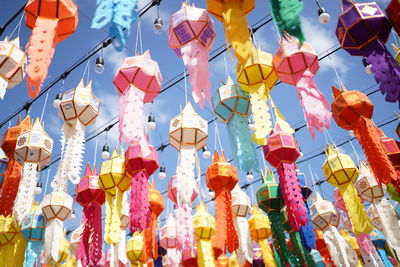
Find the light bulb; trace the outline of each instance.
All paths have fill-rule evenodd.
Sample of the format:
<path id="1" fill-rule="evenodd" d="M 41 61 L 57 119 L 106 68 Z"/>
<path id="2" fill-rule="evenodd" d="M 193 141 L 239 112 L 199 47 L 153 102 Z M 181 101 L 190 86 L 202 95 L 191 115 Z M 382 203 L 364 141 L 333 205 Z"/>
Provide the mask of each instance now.
<path id="1" fill-rule="evenodd" d="M 166 168 L 163 164 L 160 168 L 158 176 L 160 180 L 164 180 L 166 177 Z"/>
<path id="2" fill-rule="evenodd" d="M 153 32 L 158 35 L 159 34 L 161 34 L 163 29 L 163 22 L 161 18 L 159 17 L 157 17 L 154 22 L 153 27 Z"/>
<path id="3" fill-rule="evenodd" d="M 61 108 L 60 107 L 61 102 L 63 94 L 61 92 L 57 94 L 55 100 L 53 102 L 53 107 L 57 109 Z"/>
<path id="4" fill-rule="evenodd" d="M 248 126 L 250 131 L 253 132 L 255 131 L 255 127 L 253 123 L 249 123 Z"/>
<path id="5" fill-rule="evenodd" d="M 202 155 L 204 159 L 209 159 L 211 156 L 211 152 L 206 148 L 208 147 L 203 147 L 202 150 Z"/>
<path id="6" fill-rule="evenodd" d="M 70 216 L 70 219 L 73 220 L 77 217 L 76 216 L 74 212 L 72 212 Z"/>
<path id="7" fill-rule="evenodd" d="M 319 8 L 318 12 L 319 18 L 319 22 L 322 24 L 328 24 L 330 20 L 330 16 L 326 9 L 322 7 L 320 8 Z"/>
<path id="8" fill-rule="evenodd" d="M 248 183 L 252 183 L 254 180 L 254 176 L 252 172 L 253 171 L 249 171 L 247 174 L 246 179 Z"/>
<path id="9" fill-rule="evenodd" d="M 209 189 L 208 195 L 209 199 L 212 199 L 216 196 L 215 195 L 214 191 L 210 190 Z"/>
<path id="10" fill-rule="evenodd" d="M 105 160 L 109 158 L 110 156 L 109 148 L 108 144 L 105 144 L 103 147 L 101 155 L 102 159 Z"/>
<path id="11" fill-rule="evenodd" d="M 102 56 L 100 56 L 96 58 L 95 67 L 95 72 L 98 74 L 102 74 L 104 71 L 104 60 Z"/>
<path id="12" fill-rule="evenodd" d="M 299 158 L 297 159 L 302 159 L 304 155 L 303 152 L 300 151 Z"/>
<path id="13" fill-rule="evenodd" d="M 42 190 L 42 188 L 40 187 L 35 187 L 34 192 L 34 194 L 39 195 L 41 194 Z"/>
<path id="14" fill-rule="evenodd" d="M 366 57 L 364 57 L 362 61 L 365 68 L 365 72 L 368 74 L 372 74 L 373 73 L 372 70 L 372 65 L 367 63 Z"/>
<path id="15" fill-rule="evenodd" d="M 151 114 L 150 114 L 148 118 L 148 126 L 149 130 L 151 130 L 152 131 L 156 129 L 156 127 L 155 116 Z"/>

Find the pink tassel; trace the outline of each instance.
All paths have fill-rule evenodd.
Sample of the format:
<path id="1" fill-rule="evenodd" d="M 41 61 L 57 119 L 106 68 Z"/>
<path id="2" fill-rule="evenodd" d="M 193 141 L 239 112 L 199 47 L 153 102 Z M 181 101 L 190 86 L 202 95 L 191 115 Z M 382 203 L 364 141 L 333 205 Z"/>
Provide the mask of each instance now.
<path id="1" fill-rule="evenodd" d="M 97 205 L 96 203 L 92 203 L 93 207 L 93 227 L 91 240 L 89 252 L 90 258 L 90 260 L 93 265 L 97 265 L 101 259 L 102 257 L 102 224 L 102 210 L 101 206 Z"/>
<path id="2" fill-rule="evenodd" d="M 190 207 L 184 206 L 182 207 L 177 207 L 174 212 L 175 213 L 176 223 L 177 247 L 178 251 L 182 251 L 184 248 L 187 249 L 193 249 L 195 245 L 193 222 L 192 220 L 191 211 Z"/>
<path id="3" fill-rule="evenodd" d="M 93 228 L 92 224 L 93 220 L 89 218 L 93 218 L 92 209 L 92 205 L 89 205 L 84 207 L 82 216 L 82 220 L 83 230 L 81 234 L 79 243 L 77 247 L 76 256 L 77 261 L 81 261 L 82 266 L 85 267 L 89 265 L 89 244 L 90 234 Z"/>
<path id="4" fill-rule="evenodd" d="M 360 233 L 362 234 L 356 235 L 357 241 L 358 239 L 358 244 L 363 253 L 369 256 L 373 253 L 373 249 L 374 249 L 371 239 L 369 235 L 364 233 Z"/>
<path id="5" fill-rule="evenodd" d="M 131 186 L 130 216 L 130 229 L 132 233 L 137 231 L 142 232 L 147 226 L 149 222 L 149 217 L 150 211 L 148 195 L 149 191 L 148 178 L 145 171 L 142 170 L 137 172 L 132 175 Z"/>
<path id="6" fill-rule="evenodd" d="M 328 101 L 317 87 L 314 80 L 313 75 L 309 70 L 305 70 L 297 79 L 296 88 L 299 100 L 302 106 L 307 123 L 308 128 L 312 137 L 315 138 L 315 129 L 322 132 L 324 127 L 329 129 L 331 114 Z"/>

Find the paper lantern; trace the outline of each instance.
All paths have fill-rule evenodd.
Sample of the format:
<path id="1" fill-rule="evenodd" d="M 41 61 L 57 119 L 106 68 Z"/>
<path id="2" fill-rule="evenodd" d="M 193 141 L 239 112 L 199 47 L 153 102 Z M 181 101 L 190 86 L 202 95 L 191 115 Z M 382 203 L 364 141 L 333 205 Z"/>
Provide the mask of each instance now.
<path id="1" fill-rule="evenodd" d="M 287 209 L 290 225 L 295 231 L 299 231 L 300 227 L 307 224 L 307 220 L 306 209 L 297 175 L 295 163 L 300 154 L 300 151 L 296 139 L 289 134 L 282 131 L 278 124 L 267 139 L 267 144 L 263 148 L 265 158 L 273 167 L 277 168 L 279 176 L 279 181 L 282 192 L 282 196 Z"/>
<path id="2" fill-rule="evenodd" d="M 105 202 L 105 191 L 100 187 L 98 182 L 99 178 L 95 166 L 92 170 L 89 164 L 87 164 L 84 176 L 80 181 L 76 187 L 76 200 L 83 208 L 83 212 L 82 221 L 83 229 L 78 247 L 76 258 L 84 264 L 96 264 L 101 260 L 102 244 L 102 212 L 101 207 Z"/>
<path id="3" fill-rule="evenodd" d="M 391 102 L 397 102 L 400 98 L 400 67 L 391 55 L 384 45 L 388 38 L 391 30 L 391 25 L 389 21 L 381 10 L 376 2 L 362 3 L 354 3 L 348 0 L 342 0 L 342 13 L 339 17 L 336 31 L 336 35 L 342 48 L 350 54 L 354 56 L 361 56 L 366 57 L 367 64 L 371 64 L 376 82 L 380 84 L 380 89 L 382 94 L 386 94 L 385 100 Z"/>
<path id="4" fill-rule="evenodd" d="M 5 132 L 2 138 L 2 142 L 1 147 L 4 152 L 9 159 L 14 158 L 14 154 L 17 141 L 19 135 L 24 132 L 30 129 L 31 127 L 31 123 L 30 116 L 28 115 L 21 121 L 20 117 L 18 117 L 18 120 L 15 126 L 8 128 Z"/>
<path id="5" fill-rule="evenodd" d="M 383 187 L 378 185 L 377 181 L 375 179 L 370 172 L 370 171 L 364 162 L 360 162 L 360 175 L 357 180 L 355 184 L 355 186 L 360 195 L 362 199 L 372 203 L 375 201 L 379 201 L 380 200 L 384 197 L 385 191 Z"/>
<path id="6" fill-rule="evenodd" d="M 104 240 L 109 244 L 114 244 L 120 242 L 120 228 L 121 222 L 120 222 L 122 206 L 123 193 L 129 189 L 130 183 L 130 177 L 125 167 L 125 157 L 122 149 L 119 155 L 116 149 L 114 150 L 110 159 L 102 162 L 100 170 L 99 181 L 99 185 L 106 193 L 106 221 L 104 233 Z"/>
<path id="7" fill-rule="evenodd" d="M 177 249 L 177 232 L 175 220 L 174 215 L 171 213 L 167 215 L 166 223 L 160 230 L 160 246 L 167 250 L 166 256 L 163 257 L 163 265 L 170 266 L 175 266 L 179 264 L 180 260 L 179 253 Z"/>
<path id="8" fill-rule="evenodd" d="M 281 81 L 296 86 L 296 90 L 303 109 L 308 128 L 313 138 L 314 138 L 316 129 L 321 132 L 325 128 L 329 128 L 331 113 L 329 110 L 329 104 L 325 97 L 317 87 L 314 80 L 314 76 L 319 68 L 318 57 L 311 45 L 309 43 L 305 42 L 301 45 L 298 39 L 287 36 L 286 39 L 281 37 L 280 47 L 273 57 L 273 62 L 278 76 Z"/>
<path id="9" fill-rule="evenodd" d="M 20 233 L 20 227 L 15 221 L 12 216 L 3 217 L 5 216 L 0 215 L 0 251 L 2 259 L 7 259 L 7 265 L 14 266 L 24 266 L 24 257 L 26 245 L 26 241 L 23 238 Z"/>
<path id="10" fill-rule="evenodd" d="M 239 244 L 237 235 L 233 223 L 233 216 L 231 207 L 232 201 L 231 191 L 238 182 L 238 178 L 236 168 L 228 163 L 225 158 L 224 152 L 222 151 L 220 156 L 217 149 L 214 154 L 212 163 L 208 168 L 206 172 L 206 186 L 215 192 L 215 197 L 216 231 L 216 235 L 213 240 L 214 252 L 215 257 L 218 258 L 221 254 L 225 254 L 227 251 L 231 253 L 238 248 Z"/>
<path id="11" fill-rule="evenodd" d="M 400 4 L 398 0 L 392 0 L 388 5 L 385 10 L 387 17 L 390 20 L 391 24 L 394 28 L 398 35 L 400 35 Z"/>
<path id="12" fill-rule="evenodd" d="M 375 228 L 381 231 L 383 230 L 383 228 L 381 220 L 379 216 L 379 214 L 375 206 L 371 205 L 367 210 L 369 218 L 371 219 L 371 222 Z"/>
<path id="13" fill-rule="evenodd" d="M 46 78 L 51 61 L 54 54 L 56 43 L 64 40 L 69 36 L 74 33 L 78 23 L 78 6 L 71 0 L 62 0 L 57 2 L 46 0 L 29 0 L 25 7 L 26 25 L 32 30 L 32 34 L 27 45 L 26 51 L 28 55 L 29 62 L 27 67 L 28 79 L 28 92 L 31 98 L 34 98 L 38 95 L 43 82 Z"/>
<path id="14" fill-rule="evenodd" d="M 22 223 L 28 216 L 31 210 L 34 199 L 34 192 L 36 187 L 38 176 L 37 178 L 38 171 L 49 163 L 53 146 L 53 141 L 44 130 L 39 118 L 37 118 L 32 128 L 20 134 L 18 137 L 15 150 L 15 158 L 23 167 L 21 180 L 18 188 L 18 192 L 15 200 L 13 213 L 18 223 Z"/>
<path id="15" fill-rule="evenodd" d="M 6 89 L 10 89 L 21 83 L 24 79 L 26 72 L 25 73 L 26 65 L 26 56 L 24 52 L 20 47 L 19 36 L 11 41 L 8 36 L 3 40 L 5 41 L 0 41 L 0 99 L 3 99 L 6 92 Z"/>
<path id="16" fill-rule="evenodd" d="M 14 223 L 14 218 L 11 216 L 5 217 L 1 215 L 0 216 L 0 245 L 3 246 L 9 244 L 15 240 L 16 240 L 16 236 L 21 232 L 19 225 L 15 222 Z"/>
<path id="17" fill-rule="evenodd" d="M 216 93 L 213 95 L 212 99 L 213 111 L 227 124 L 228 135 L 232 150 L 239 167 L 241 171 L 248 172 L 252 170 L 257 171 L 259 168 L 255 148 L 252 142 L 250 132 L 248 126 L 248 121 L 247 117 L 250 111 L 250 99 L 248 95 L 242 91 L 240 87 L 234 84 L 229 75 L 226 84 L 222 82 Z"/>
<path id="18" fill-rule="evenodd" d="M 193 217 L 194 233 L 197 241 L 198 259 L 198 267 L 206 267 L 210 266 L 211 267 L 215 266 L 213 249 L 211 239 L 215 234 L 216 229 L 216 225 L 214 217 L 208 213 L 206 207 L 202 201 L 196 208 L 196 212 Z"/>
<path id="19" fill-rule="evenodd" d="M 333 203 L 327 200 L 322 199 L 318 192 L 316 198 L 314 201 L 311 207 L 310 206 L 310 211 L 314 227 L 318 230 L 324 231 L 330 225 L 337 227 L 339 224 L 340 220 L 340 216 Z"/>
<path id="20" fill-rule="evenodd" d="M 209 62 L 209 51 L 212 47 L 216 35 L 212 18 L 209 16 L 205 9 L 190 6 L 183 2 L 180 10 L 171 15 L 168 31 L 168 35 L 169 45 L 178 56 L 182 56 L 185 65 L 188 68 L 190 81 L 192 88 L 192 95 L 195 102 L 199 104 L 202 109 L 206 102 L 210 102 Z"/>

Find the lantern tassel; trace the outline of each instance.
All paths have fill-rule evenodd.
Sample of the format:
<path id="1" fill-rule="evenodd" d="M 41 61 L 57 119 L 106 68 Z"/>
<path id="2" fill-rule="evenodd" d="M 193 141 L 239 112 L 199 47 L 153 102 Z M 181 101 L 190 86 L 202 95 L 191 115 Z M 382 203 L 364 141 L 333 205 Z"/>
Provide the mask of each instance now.
<path id="1" fill-rule="evenodd" d="M 185 205 L 181 207 L 178 206 L 174 211 L 174 213 L 176 220 L 177 245 L 177 249 L 182 252 L 184 249 L 188 249 L 192 250 L 195 244 L 194 235 L 193 223 L 191 213 L 191 209 L 189 206 Z"/>
<path id="2" fill-rule="evenodd" d="M 363 233 L 359 235 L 356 235 L 357 242 L 359 246 L 363 261 L 366 267 L 384 267 L 384 265 L 382 261 L 376 251 L 368 234 Z"/>
<path id="3" fill-rule="evenodd" d="M 91 233 L 92 230 L 93 232 L 93 219 L 94 213 L 93 215 L 92 205 L 89 205 L 84 207 L 82 217 L 82 224 L 83 228 L 82 233 L 81 232 L 79 243 L 76 252 L 76 260 L 81 262 L 82 266 L 85 267 L 89 265 L 90 258 L 89 253 L 89 241 Z"/>
<path id="4" fill-rule="evenodd" d="M 166 266 L 173 267 L 179 267 L 181 262 L 181 256 L 177 249 L 175 248 L 167 248 L 167 256 L 166 254 L 167 259 L 166 260 L 168 265 Z"/>
<path id="5" fill-rule="evenodd" d="M 381 259 L 385 267 L 393 267 L 393 265 L 389 259 L 387 255 L 385 250 L 383 249 L 377 249 L 377 252 Z"/>
<path id="6" fill-rule="evenodd" d="M 184 145 L 181 149 L 180 154 L 179 165 L 177 169 L 177 199 L 178 205 L 189 204 L 191 203 L 191 197 L 195 188 L 195 177 L 194 170 L 196 159 L 195 160 L 196 149 L 194 146 L 190 146 Z"/>
<path id="7" fill-rule="evenodd" d="M 246 217 L 236 216 L 235 215 L 233 220 L 236 231 L 238 235 L 239 245 L 238 249 L 236 251 L 237 255 L 237 259 L 240 265 L 243 266 L 246 264 L 246 261 L 250 263 L 254 262 L 253 261 L 253 248 L 252 241 L 250 235 L 248 222 Z"/>
<path id="8" fill-rule="evenodd" d="M 145 239 L 145 244 L 147 255 L 150 258 L 157 259 L 158 257 L 157 233 L 157 219 L 156 215 L 152 212 L 150 222 L 144 233 Z"/>
<path id="9" fill-rule="evenodd" d="M 117 248 L 116 250 L 117 252 L 117 258 L 119 262 L 119 266 L 126 266 L 128 262 L 128 260 L 126 250 L 126 234 L 125 230 L 121 228 L 119 232 L 120 232 L 120 241 L 116 244 Z"/>
<path id="10" fill-rule="evenodd" d="M 208 239 L 199 239 L 197 240 L 198 266 L 201 267 L 215 267 L 213 248 L 212 242 Z"/>
<path id="11" fill-rule="evenodd" d="M 122 195 L 124 194 L 117 189 L 115 197 L 107 191 L 106 194 L 106 219 L 104 239 L 107 244 L 114 244 L 120 242 L 120 230 L 119 232 L 121 221 L 120 222 L 122 207 Z"/>
<path id="12" fill-rule="evenodd" d="M 41 242 L 33 241 L 29 241 L 28 240 L 24 258 L 24 262 L 23 266 L 35 266 L 35 264 L 41 252 Z"/>
<path id="13" fill-rule="evenodd" d="M 200 42 L 197 39 L 192 41 L 188 44 L 181 48 L 182 57 L 185 65 L 188 68 L 190 81 L 192 89 L 192 95 L 195 102 L 202 108 L 203 108 L 206 102 L 210 104 L 210 87 L 211 87 L 209 79 L 209 62 L 208 64 L 209 55 L 208 50 L 202 46 Z"/>
<path id="14" fill-rule="evenodd" d="M 316 242 L 316 247 L 320 254 L 325 265 L 335 267 L 335 265 L 330 253 L 328 246 L 324 239 L 322 232 L 318 230 L 318 232 L 316 232 L 316 236 L 318 236 L 318 240 Z"/>
<path id="15" fill-rule="evenodd" d="M 101 206 L 95 203 L 92 203 L 93 207 L 93 225 L 92 240 L 89 249 L 89 253 L 92 264 L 97 265 L 100 260 L 101 260 L 102 254 L 102 242 L 103 244 L 102 235 L 102 210 Z"/>
<path id="16" fill-rule="evenodd" d="M 262 145 L 266 145 L 266 136 L 271 132 L 272 128 L 272 124 L 271 120 L 270 111 L 267 103 L 266 102 L 268 99 L 264 94 L 264 90 L 259 90 L 251 95 L 250 99 L 253 116 L 254 121 L 255 131 L 253 135 L 253 141 L 257 144 Z M 260 85 L 264 87 L 266 86 Z"/>
<path id="17" fill-rule="evenodd" d="M 26 50 L 29 62 L 27 68 L 27 75 L 28 73 L 27 84 L 28 92 L 31 98 L 35 98 L 39 93 L 41 87 L 47 75 L 49 67 L 55 51 L 57 30 L 58 24 L 58 19 L 51 19 L 38 16 L 36 20 L 35 26 L 32 31 Z"/>
<path id="18" fill-rule="evenodd" d="M 148 197 L 149 189 L 148 178 L 144 170 L 140 170 L 132 175 L 131 186 L 130 216 L 130 228 L 131 232 L 137 232 L 135 231 L 142 232 L 146 228 L 149 222 L 150 209 L 149 204 L 149 195 Z"/>
<path id="19" fill-rule="evenodd" d="M 56 218 L 49 221 L 47 223 L 45 234 L 44 251 L 46 262 L 48 262 L 52 259 L 56 262 L 60 261 L 59 260 L 60 255 L 61 243 L 62 241 L 60 237 L 64 236 L 63 235 L 63 221 L 59 219 Z"/>
<path id="20" fill-rule="evenodd" d="M 397 180 L 397 174 L 395 169 L 391 163 L 381 143 L 380 138 L 377 132 L 376 127 L 371 120 L 362 118 L 354 132 L 364 151 L 368 160 L 370 167 L 373 172 L 375 178 L 377 179 L 379 184 L 387 184 L 391 182 Z M 400 192 L 400 187 L 396 187 L 396 191 Z"/>
<path id="21" fill-rule="evenodd" d="M 299 234 L 300 234 L 301 241 L 304 248 L 305 249 L 309 252 L 311 251 L 311 250 L 316 248 L 316 238 L 312 223 L 311 217 L 310 215 L 310 211 L 306 199 L 305 202 L 307 219 L 307 223 L 305 226 L 301 226 Z"/>
<path id="22" fill-rule="evenodd" d="M 301 226 L 305 226 L 307 223 L 307 214 L 304 200 L 301 191 L 299 180 L 297 176 L 296 167 L 293 163 L 282 162 L 277 168 L 279 176 L 279 179 L 282 191 L 284 202 L 287 208 L 287 212 L 289 220 L 290 225 L 295 231 L 299 231 Z"/>
<path id="23" fill-rule="evenodd" d="M 275 267 L 277 266 L 274 259 L 272 252 L 270 245 L 269 247 L 268 239 L 262 239 L 264 240 L 259 240 L 258 243 L 261 250 L 263 261 L 265 266 L 268 267 Z"/>
<path id="24" fill-rule="evenodd" d="M 303 247 L 302 247 L 300 238 L 299 233 L 295 231 L 291 231 L 289 234 L 290 238 L 290 241 L 293 253 L 296 255 L 303 267 L 304 266 L 312 266 L 313 264 L 307 261 L 310 259 L 306 257 L 304 253 Z"/>
<path id="25" fill-rule="evenodd" d="M 21 177 L 22 167 L 14 158 L 11 158 L 8 163 L 7 168 L 4 174 L 4 178 L 2 188 L 2 193 L 0 197 L 0 215 L 7 216 L 11 214 L 13 210 L 14 205 L 14 201 L 16 197 Z"/>
<path id="26" fill-rule="evenodd" d="M 329 128 L 331 116 L 333 116 L 329 110 L 329 104 L 325 97 L 317 87 L 314 80 L 313 75 L 309 70 L 305 70 L 301 75 L 297 81 L 296 86 L 297 94 L 304 112 L 305 117 L 307 122 L 307 128 L 309 129 L 310 133 L 313 138 L 315 137 L 315 130 L 322 132 L 324 128 Z"/>

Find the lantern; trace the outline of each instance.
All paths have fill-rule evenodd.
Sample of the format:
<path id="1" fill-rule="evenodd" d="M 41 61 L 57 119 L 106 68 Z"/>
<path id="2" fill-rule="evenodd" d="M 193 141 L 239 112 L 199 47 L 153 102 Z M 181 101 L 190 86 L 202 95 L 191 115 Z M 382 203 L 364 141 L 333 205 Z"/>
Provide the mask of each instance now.
<path id="1" fill-rule="evenodd" d="M 272 129 L 272 124 L 269 112 L 269 106 L 266 102 L 271 103 L 276 120 L 286 132 L 293 133 L 293 131 L 284 119 L 270 97 L 270 91 L 277 81 L 278 77 L 273 65 L 272 54 L 259 50 L 253 49 L 246 62 L 236 66 L 236 71 L 237 79 L 243 90 L 251 95 L 250 99 L 251 103 L 255 129 L 255 133 L 253 135 L 253 139 L 257 144 L 262 145 L 266 144 L 266 137 Z"/>
<path id="2" fill-rule="evenodd" d="M 390 261 L 386 253 L 385 249 L 386 245 L 386 241 L 384 236 L 383 235 L 379 230 L 375 229 L 370 233 L 372 242 L 376 249 L 384 264 L 384 266 L 394 266 Z"/>
<path id="3" fill-rule="evenodd" d="M 385 100 L 391 102 L 399 101 L 400 97 L 400 67 L 391 55 L 384 45 L 390 35 L 391 26 L 389 21 L 379 7 L 377 3 L 373 2 L 365 3 L 354 3 L 348 0 L 342 0 L 342 8 L 343 12 L 339 17 L 336 31 L 336 35 L 342 48 L 350 54 L 354 56 L 361 56 L 366 57 L 367 64 L 371 64 L 376 82 L 380 84 L 380 89 L 382 94 L 386 94 Z"/>
<path id="4" fill-rule="evenodd" d="M 329 104 L 325 97 L 317 87 L 314 80 L 314 76 L 319 68 L 318 57 L 311 45 L 305 41 L 301 46 L 297 39 L 287 36 L 287 40 L 282 38 L 280 43 L 280 47 L 273 57 L 273 62 L 278 76 L 281 81 L 296 86 L 296 90 L 303 109 L 306 122 L 312 137 L 314 138 L 316 129 L 321 132 L 325 128 L 329 128 L 331 113 L 329 110 Z"/>
<path id="5" fill-rule="evenodd" d="M 21 176 L 22 166 L 15 160 L 14 155 L 17 139 L 20 134 L 30 129 L 31 125 L 30 117 L 28 115 L 22 122 L 18 117 L 17 125 L 6 130 L 3 136 L 1 148 L 9 159 L 8 165 L 6 170 L 4 174 L 4 179 L 2 187 L 2 193 L 0 197 L 0 215 L 7 216 L 12 213 L 13 208 L 15 199 L 17 194 Z"/>
<path id="6" fill-rule="evenodd" d="M 343 199 L 353 226 L 353 232 L 357 235 L 363 233 L 368 233 L 373 230 L 373 226 L 371 225 L 367 215 L 361 203 L 356 190 L 353 184 L 358 176 L 359 172 L 351 158 L 328 145 L 326 152 L 327 158 L 322 167 L 326 180 L 332 185 L 339 188 L 340 193 L 343 197 Z"/>
<path id="7" fill-rule="evenodd" d="M 316 238 L 316 247 L 320 253 L 320 255 L 321 255 L 325 265 L 328 266 L 334 266 L 334 263 L 330 253 L 328 245 L 325 240 L 324 237 L 323 232 L 320 230 L 315 230 Z"/>
<path id="8" fill-rule="evenodd" d="M 388 5 L 385 10 L 387 17 L 390 20 L 391 24 L 394 28 L 398 35 L 400 35 L 400 2 L 399 4 L 398 0 L 392 0 Z"/>
<path id="9" fill-rule="evenodd" d="M 375 228 L 381 231 L 383 231 L 383 225 L 382 227 L 381 217 L 380 219 L 379 214 L 375 206 L 371 205 L 370 205 L 367 210 L 368 215 L 371 221 L 371 222 Z"/>
<path id="10" fill-rule="evenodd" d="M 87 164 L 84 176 L 80 181 L 76 187 L 76 200 L 83 208 L 83 212 L 82 221 L 83 229 L 78 247 L 77 260 L 86 265 L 89 264 L 96 264 L 101 260 L 102 246 L 102 212 L 101 207 L 105 202 L 105 191 L 100 187 L 98 182 L 99 178 L 95 166 L 92 170 L 89 164 Z"/>
<path id="11" fill-rule="evenodd" d="M 174 13 L 170 18 L 170 22 L 168 30 L 168 35 L 169 45 L 178 56 L 182 56 L 185 66 L 187 66 L 189 73 L 190 81 L 192 88 L 192 95 L 195 102 L 199 104 L 202 109 L 205 103 L 210 101 L 209 61 L 209 51 L 212 47 L 216 36 L 213 19 L 208 14 L 205 9 L 189 6 L 183 1 L 181 9 Z"/>
<path id="12" fill-rule="evenodd" d="M 393 42 L 391 45 L 396 55 L 395 57 L 396 61 L 400 64 L 400 47 L 397 47 Z"/>
<path id="13" fill-rule="evenodd" d="M 104 235 L 104 240 L 109 244 L 114 244 L 120 242 L 121 211 L 122 209 L 123 193 L 129 189 L 130 183 L 130 177 L 125 167 L 125 157 L 122 149 L 119 155 L 116 149 L 114 150 L 110 159 L 102 162 L 100 170 L 99 181 L 99 186 L 106 192 L 106 221 Z"/>
<path id="14" fill-rule="evenodd" d="M 35 98 L 39 93 L 42 84 L 46 77 L 55 49 L 56 43 L 64 40 L 70 35 L 75 32 L 78 22 L 78 6 L 71 0 L 62 0 L 57 2 L 46 0 L 30 0 L 25 7 L 26 24 L 32 31 L 26 50 L 29 62 L 27 67 L 28 79 L 28 92 L 31 98 Z"/>
<path id="15" fill-rule="evenodd" d="M 247 118 L 249 114 L 250 100 L 249 96 L 241 90 L 241 88 L 233 83 L 232 79 L 228 76 L 226 84 L 222 83 L 212 98 L 213 111 L 226 123 L 230 142 L 233 153 L 240 169 L 244 172 L 255 171 L 259 169 L 255 148 L 252 142 L 250 132 L 247 126 L 248 122 Z"/>
<path id="16" fill-rule="evenodd" d="M 37 118 L 32 128 L 20 134 L 18 137 L 15 150 L 15 158 L 23 167 L 21 180 L 18 188 L 18 192 L 15 200 L 13 213 L 16 220 L 20 223 L 27 218 L 31 210 L 34 199 L 34 192 L 37 182 L 37 171 L 49 164 L 53 146 L 53 141 L 44 130 L 39 118 Z"/>
<path id="17" fill-rule="evenodd" d="M 373 112 L 373 105 L 365 94 L 358 91 L 348 91 L 345 89 L 342 91 L 334 87 L 332 87 L 335 99 L 332 106 L 333 117 L 339 126 L 347 130 L 353 130 L 366 155 L 372 171 L 379 184 L 383 183 L 396 182 L 397 180 L 397 174 L 388 157 L 382 148 L 379 136 L 375 127 L 376 127 L 371 120 Z M 398 189 L 400 192 L 400 184 Z"/>
<path id="18" fill-rule="evenodd" d="M 58 262 L 64 261 L 63 260 L 64 239 L 68 247 L 68 241 L 61 237 L 63 236 L 63 221 L 69 218 L 72 212 L 73 202 L 73 198 L 64 191 L 54 191 L 43 198 L 42 205 L 42 211 L 47 221 L 45 233 L 45 238 L 44 251 L 46 260 L 47 262 L 51 261 Z M 69 253 L 67 249 L 65 253 Z"/>
<path id="19" fill-rule="evenodd" d="M 268 240 L 271 234 L 271 228 L 269 222 L 268 217 L 262 214 L 258 207 L 254 206 L 252 210 L 251 216 L 248 221 L 249 225 L 250 233 L 252 240 L 258 243 L 261 249 L 264 264 L 268 267 L 273 266 L 277 266 L 274 259 L 271 249 L 269 245 Z"/>
<path id="20" fill-rule="evenodd" d="M 167 215 L 167 218 L 166 223 L 160 230 L 160 241 L 161 247 L 162 247 L 167 250 L 167 253 L 165 257 L 163 257 L 163 262 L 165 258 L 166 263 L 166 266 L 178 266 L 180 262 L 179 251 L 175 248 L 177 248 L 177 232 L 175 220 L 174 215 L 171 213 Z"/>
<path id="21" fill-rule="evenodd" d="M 288 216 L 290 225 L 295 231 L 299 231 L 301 226 L 307 225 L 307 218 L 306 209 L 299 182 L 297 175 L 295 163 L 300 154 L 299 148 L 296 139 L 289 134 L 282 131 L 278 124 L 267 139 L 267 144 L 263 148 L 265 158 L 273 167 L 277 168 L 279 176 L 279 181 L 281 188 L 284 202 L 287 207 Z"/>
<path id="22" fill-rule="evenodd" d="M 318 230 L 325 231 L 329 226 L 338 227 L 340 220 L 340 216 L 333 203 L 327 200 L 322 199 L 318 192 L 310 209 L 312 220 L 314 227 Z"/>
<path id="23" fill-rule="evenodd" d="M 206 207 L 202 201 L 196 208 L 196 212 L 193 217 L 194 233 L 197 241 L 198 259 L 198 267 L 216 267 L 214 260 L 214 255 L 212 247 L 211 238 L 215 235 L 216 225 L 214 217 L 208 213 Z"/>
<path id="24" fill-rule="evenodd" d="M 41 250 L 42 243 L 44 239 L 44 236 L 46 224 L 46 220 L 43 214 L 41 207 L 33 207 L 32 211 L 25 221 L 24 220 L 21 226 L 21 233 L 24 238 L 27 242 L 27 247 L 25 253 L 25 259 L 24 266 L 34 266 L 35 263 L 40 254 Z"/>
<path id="25" fill-rule="evenodd" d="M 5 41 L 0 41 L 0 99 L 3 99 L 7 89 L 11 89 L 23 81 L 25 76 L 26 60 L 26 56 L 24 52 L 20 47 L 20 42 L 18 37 L 10 41 L 8 36 L 3 40 Z"/>
<path id="26" fill-rule="evenodd" d="M 252 241 L 250 235 L 248 222 L 246 217 L 250 213 L 251 209 L 251 204 L 249 196 L 242 190 L 238 184 L 232 189 L 232 203 L 233 221 L 237 235 L 238 235 L 239 245 L 238 249 L 236 251 L 237 256 L 237 260 L 241 266 L 247 262 L 252 263 L 253 261 L 253 250 Z"/>
<path id="27" fill-rule="evenodd" d="M 4 217 L 3 215 L 0 215 L 0 255 L 3 260 L 7 258 L 7 265 L 14 266 L 23 266 L 26 243 L 26 241 L 22 238 L 20 226 L 16 223 L 13 217 L 11 216 Z"/>
<path id="28" fill-rule="evenodd" d="M 58 114 L 64 121 L 63 130 L 63 135 L 65 139 L 65 146 L 62 160 L 64 165 L 62 175 L 63 177 L 67 177 L 73 184 L 78 184 L 81 174 L 81 168 L 85 146 L 85 130 L 87 126 L 94 124 L 99 112 L 100 101 L 92 92 L 92 83 L 91 81 L 85 86 L 82 78 L 76 88 L 63 93 Z"/>

